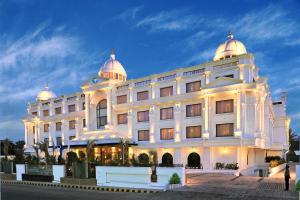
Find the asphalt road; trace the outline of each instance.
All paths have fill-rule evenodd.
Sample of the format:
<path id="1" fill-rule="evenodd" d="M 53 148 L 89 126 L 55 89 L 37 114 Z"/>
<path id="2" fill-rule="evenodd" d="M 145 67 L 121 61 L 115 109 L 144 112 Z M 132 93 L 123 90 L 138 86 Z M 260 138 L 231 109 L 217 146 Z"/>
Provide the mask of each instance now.
<path id="1" fill-rule="evenodd" d="M 154 194 L 128 193 L 113 192 L 93 191 L 82 190 L 76 189 L 58 188 L 42 187 L 27 185 L 11 185 L 1 184 L 1 200 L 97 200 L 132 200 L 130 199 L 139 200 L 195 200 L 207 200 L 214 199 L 218 200 L 235 199 L 254 199 L 256 200 L 265 198 L 245 197 L 244 195 L 243 197 L 235 195 L 225 195 L 213 193 L 193 192 L 174 191 L 154 193 Z"/>

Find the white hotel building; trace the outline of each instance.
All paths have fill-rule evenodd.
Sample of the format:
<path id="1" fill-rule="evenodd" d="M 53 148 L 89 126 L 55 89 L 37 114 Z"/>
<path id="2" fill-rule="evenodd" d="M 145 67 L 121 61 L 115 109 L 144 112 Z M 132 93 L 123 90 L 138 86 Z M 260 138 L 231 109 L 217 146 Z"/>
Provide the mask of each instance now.
<path id="1" fill-rule="evenodd" d="M 112 52 L 109 59 L 101 66 L 98 74 L 82 85 L 82 91 L 77 93 L 58 97 L 47 87 L 38 94 L 36 102 L 28 104 L 28 112 L 23 121 L 25 125 L 26 152 L 33 152 L 32 145 L 42 141 L 48 141 L 50 146 L 54 145 L 64 147 L 64 152 L 83 150 L 89 140 L 96 140 L 95 155 L 106 163 L 119 152 L 119 142 L 121 138 L 127 138 L 130 142 L 129 152 L 137 157 L 142 153 L 147 153 L 151 150 L 157 151 L 159 163 L 171 162 L 191 166 L 200 166 L 205 171 L 214 170 L 217 162 L 232 163 L 238 163 L 240 172 L 255 169 L 258 165 L 263 164 L 266 155 L 278 155 L 283 156 L 288 149 L 288 133 L 290 120 L 286 113 L 286 99 L 284 94 L 280 100 L 274 101 L 271 96 L 269 86 L 265 77 L 260 77 L 258 68 L 254 62 L 254 55 L 247 53 L 244 45 L 229 34 L 226 41 L 217 48 L 213 61 L 191 67 L 179 68 L 175 70 L 159 74 L 128 80 L 125 70 Z"/>

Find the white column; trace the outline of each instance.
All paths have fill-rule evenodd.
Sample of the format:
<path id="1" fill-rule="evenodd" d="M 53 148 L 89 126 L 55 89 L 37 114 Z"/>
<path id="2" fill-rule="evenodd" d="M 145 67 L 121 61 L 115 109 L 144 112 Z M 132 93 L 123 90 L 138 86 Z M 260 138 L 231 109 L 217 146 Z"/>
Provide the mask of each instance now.
<path id="1" fill-rule="evenodd" d="M 61 127 L 62 131 L 61 129 L 62 135 L 62 145 L 66 145 L 68 140 L 68 128 L 67 124 L 68 126 L 68 121 L 64 120 L 62 120 L 62 129 Z"/>
<path id="2" fill-rule="evenodd" d="M 133 88 L 131 87 L 129 87 L 129 103 L 133 102 Z"/>
<path id="3" fill-rule="evenodd" d="M 112 96 L 111 89 L 107 89 L 107 122 L 108 126 L 112 126 Z"/>
<path id="4" fill-rule="evenodd" d="M 180 148 L 176 148 L 174 154 L 174 159 L 175 157 L 174 162 L 174 164 L 183 164 L 182 160 L 181 149 Z"/>
<path id="5" fill-rule="evenodd" d="M 128 122 L 128 127 L 127 125 L 128 129 L 128 138 L 132 138 L 133 130 L 133 115 L 132 117 L 133 114 L 131 108 L 128 112 L 127 118 Z"/>
<path id="6" fill-rule="evenodd" d="M 81 108 L 80 103 L 81 105 L 81 99 L 80 95 L 76 97 L 76 102 L 75 107 L 76 105 L 76 110 L 77 112 L 80 111 L 80 106 Z"/>
<path id="7" fill-rule="evenodd" d="M 77 139 L 79 138 L 80 134 L 80 130 L 82 126 L 82 122 L 81 119 L 77 118 L 76 117 L 75 129 L 76 133 L 75 134 L 77 135 L 75 135 Z"/>
<path id="8" fill-rule="evenodd" d="M 175 133 L 175 142 L 180 142 L 181 140 L 181 105 L 180 103 L 176 103 L 175 106 L 174 113 Z"/>
<path id="9" fill-rule="evenodd" d="M 62 113 L 64 114 L 68 112 L 67 106 L 66 103 L 66 99 L 63 98 L 62 105 Z"/>
<path id="10" fill-rule="evenodd" d="M 34 125 L 35 128 L 34 133 L 34 138 L 35 142 L 34 145 L 38 143 L 38 124 L 37 121 Z"/>
<path id="11" fill-rule="evenodd" d="M 203 136 L 204 138 L 208 138 L 210 137 L 209 132 L 209 96 L 207 95 L 205 95 L 204 102 L 204 131 Z"/>
<path id="12" fill-rule="evenodd" d="M 90 129 L 90 95 L 91 94 L 87 93 L 85 95 L 85 112 L 86 126 L 86 130 L 89 131 Z"/>
<path id="13" fill-rule="evenodd" d="M 211 170 L 212 168 L 212 163 L 211 165 L 212 159 L 212 147 L 204 147 L 203 162 L 203 170 Z"/>
<path id="14" fill-rule="evenodd" d="M 237 91 L 236 94 L 236 125 L 235 130 L 236 128 L 235 135 L 236 136 L 241 136 L 241 121 L 242 117 L 241 108 L 241 91 Z"/>
<path id="15" fill-rule="evenodd" d="M 25 139 L 24 137 L 25 143 L 25 149 L 28 145 L 28 123 L 26 122 L 24 123 L 25 129 Z"/>
<path id="16" fill-rule="evenodd" d="M 153 82 L 151 84 L 151 98 L 154 99 L 156 98 L 156 84 L 157 83 Z"/>
<path id="17" fill-rule="evenodd" d="M 49 138 L 48 136 L 49 140 L 49 146 L 53 146 L 54 145 L 55 133 L 55 126 L 54 128 L 55 124 L 54 122 L 49 122 Z"/>
<path id="18" fill-rule="evenodd" d="M 151 106 L 149 112 L 149 124 L 150 128 L 149 126 L 150 130 L 149 131 L 150 136 L 149 140 L 150 138 L 150 143 L 155 143 L 155 123 L 156 125 L 155 120 L 155 106 Z"/>
<path id="19" fill-rule="evenodd" d="M 180 95 L 182 93 L 181 88 L 181 77 L 177 77 L 176 80 L 176 91 L 177 95 Z"/>
<path id="20" fill-rule="evenodd" d="M 37 130 L 36 139 L 37 137 L 36 143 L 39 143 L 41 139 L 41 122 L 37 122 L 36 132 Z"/>
<path id="21" fill-rule="evenodd" d="M 210 80 L 211 76 L 210 78 L 211 72 L 212 71 L 206 71 L 204 72 L 205 76 L 205 83 L 206 85 L 210 83 Z"/>

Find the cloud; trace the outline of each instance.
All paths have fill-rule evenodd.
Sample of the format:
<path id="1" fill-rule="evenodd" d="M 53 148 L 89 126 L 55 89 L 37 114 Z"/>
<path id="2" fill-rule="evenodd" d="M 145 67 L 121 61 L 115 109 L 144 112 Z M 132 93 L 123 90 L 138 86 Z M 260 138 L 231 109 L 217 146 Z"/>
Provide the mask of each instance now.
<path id="1" fill-rule="evenodd" d="M 1 134 L 7 132 L 20 134 L 20 130 L 23 130 L 21 119 L 25 114 L 26 110 L 26 103 L 29 101 L 34 101 L 37 94 L 44 86 L 47 81 L 51 89 L 59 96 L 59 91 L 62 93 L 76 91 L 80 91 L 80 87 L 83 81 L 96 72 L 99 66 L 98 61 L 103 58 L 103 54 L 98 53 L 86 53 L 83 48 L 82 41 L 75 36 L 69 36 L 65 31 L 66 29 L 62 26 L 50 30 L 48 24 L 44 23 L 32 31 L 27 33 L 20 37 L 7 40 L 7 38 L 0 37 L 0 43 L 3 44 L 0 48 L 0 78 L 1 82 L 0 89 L 0 111 L 1 116 L 6 116 L 12 112 L 16 111 L 12 116 L 6 117 L 1 120 L 0 129 Z"/>
<path id="2" fill-rule="evenodd" d="M 148 16 L 141 20 L 136 23 L 136 27 L 149 27 L 151 32 L 162 31 L 180 31 L 189 30 L 195 28 L 202 20 L 199 16 L 190 14 L 186 14 L 187 10 L 188 9 L 179 9 L 181 10 L 163 11 L 153 15 Z"/>
<path id="3" fill-rule="evenodd" d="M 215 52 L 215 49 L 209 49 L 202 51 L 193 55 L 189 58 L 186 60 L 184 64 L 187 65 L 193 65 L 205 62 L 209 60 L 212 60 L 213 57 Z"/>
<path id="4" fill-rule="evenodd" d="M 289 45 L 299 44 L 300 38 L 298 32 L 300 25 L 299 21 L 286 10 L 280 6 L 275 4 L 271 4 L 261 9 L 256 9 L 245 14 L 239 17 L 236 17 L 234 21 L 225 18 L 223 19 L 217 19 L 212 23 L 208 23 L 212 26 L 218 25 L 221 28 L 233 31 L 237 35 L 243 37 L 252 42 L 259 41 L 275 40 L 281 38 L 284 40 L 279 41 Z M 286 39 L 293 37 L 292 41 Z"/>
<path id="5" fill-rule="evenodd" d="M 143 6 L 139 6 L 131 8 L 130 8 L 126 10 L 120 14 L 113 18 L 117 20 L 124 20 L 122 21 L 131 20 L 137 19 L 136 18 L 137 13 L 141 11 L 143 8 Z"/>

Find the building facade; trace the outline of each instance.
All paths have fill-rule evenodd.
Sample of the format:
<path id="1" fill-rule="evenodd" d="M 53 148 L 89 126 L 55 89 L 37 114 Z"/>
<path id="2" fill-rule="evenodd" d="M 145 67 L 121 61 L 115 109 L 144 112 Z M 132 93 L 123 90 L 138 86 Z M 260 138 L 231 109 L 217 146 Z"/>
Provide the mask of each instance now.
<path id="1" fill-rule="evenodd" d="M 143 153 L 148 154 L 152 150 L 157 151 L 159 163 L 170 164 L 181 164 L 191 167 L 198 167 L 208 171 L 214 170 L 217 163 L 238 163 L 240 172 L 245 172 L 264 163 L 265 155 L 278 155 L 283 156 L 288 149 L 288 133 L 290 120 L 286 113 L 286 95 L 282 94 L 281 98 L 276 101 L 272 99 L 266 77 L 260 77 L 258 68 L 254 62 L 254 55 L 247 53 L 244 45 L 229 34 L 225 42 L 217 48 L 213 61 L 191 67 L 181 68 L 164 73 L 128 80 L 126 72 L 113 52 L 110 57 L 101 67 L 98 75 L 85 82 L 81 87 L 82 91 L 77 93 L 58 97 L 47 87 L 39 93 L 36 102 L 28 104 L 28 112 L 23 121 L 25 125 L 25 132 L 26 152 L 33 153 L 32 145 L 44 141 L 49 142 L 49 146 L 59 146 L 64 147 L 64 154 L 68 151 L 83 151 L 88 141 L 95 140 L 95 155 L 105 164 L 120 152 L 119 143 L 120 139 L 126 139 L 129 143 L 129 155 L 137 156 Z"/>

